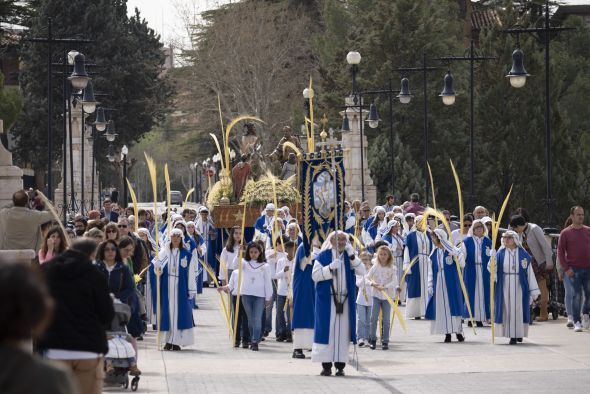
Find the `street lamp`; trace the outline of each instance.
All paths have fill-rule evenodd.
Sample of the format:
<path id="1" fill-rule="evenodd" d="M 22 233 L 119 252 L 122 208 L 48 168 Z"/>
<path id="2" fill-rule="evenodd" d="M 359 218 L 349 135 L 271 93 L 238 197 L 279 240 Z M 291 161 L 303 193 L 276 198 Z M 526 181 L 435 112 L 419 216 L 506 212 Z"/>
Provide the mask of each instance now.
<path id="1" fill-rule="evenodd" d="M 96 105 L 100 103 L 96 101 L 94 94 L 92 81 L 88 81 L 83 93 L 83 97 L 81 101 L 83 111 L 89 114 L 94 113 L 96 109 Z"/>
<path id="2" fill-rule="evenodd" d="M 361 197 L 362 201 L 365 201 L 364 171 L 364 151 L 363 130 L 362 97 L 359 91 L 358 91 L 356 79 L 359 69 L 358 65 L 360 64 L 362 58 L 359 52 L 355 51 L 349 51 L 345 59 L 350 66 L 350 68 L 352 79 L 352 88 L 351 95 L 355 106 L 358 106 L 359 114 L 359 130 L 360 140 L 361 162 Z"/>
<path id="3" fill-rule="evenodd" d="M 344 111 L 344 115 L 341 127 L 341 131 L 342 133 L 346 133 L 351 131 L 349 121 L 346 110 Z"/>
<path id="4" fill-rule="evenodd" d="M 510 71 L 506 76 L 509 80 L 512 87 L 516 88 L 520 88 L 525 86 L 527 77 L 530 76 L 526 71 L 523 64 L 524 54 L 520 48 L 520 43 L 517 39 L 517 45 L 516 49 L 512 52 L 512 67 Z"/>
<path id="5" fill-rule="evenodd" d="M 401 104 L 406 104 L 410 103 L 411 99 L 411 95 L 409 87 L 409 81 L 407 77 L 405 77 L 401 79 L 401 88 L 400 93 L 395 97 L 399 98 L 399 100 Z"/>
<path id="6" fill-rule="evenodd" d="M 107 156 L 106 156 L 109 162 L 111 162 L 111 163 L 115 161 L 115 157 L 114 146 L 111 144 L 109 144 L 107 152 Z"/>
<path id="7" fill-rule="evenodd" d="M 454 90 L 453 83 L 453 77 L 449 68 L 444 78 L 444 86 L 443 90 L 439 96 L 442 97 L 443 104 L 449 106 L 455 103 L 456 94 Z"/>
<path id="8" fill-rule="evenodd" d="M 89 80 L 92 79 L 88 75 L 85 69 L 85 57 L 82 53 L 77 53 L 74 58 L 74 69 L 70 77 L 67 78 L 71 81 L 73 87 L 77 89 L 85 89 Z"/>
<path id="9" fill-rule="evenodd" d="M 513 61 L 512 68 L 508 75 L 511 85 L 516 88 L 524 87 L 526 81 L 526 77 L 529 76 L 526 72 L 523 65 L 524 55 L 520 48 L 519 36 L 523 33 L 529 33 L 538 35 L 543 41 L 544 45 L 545 97 L 545 136 L 546 140 L 545 144 L 546 170 L 546 196 L 545 201 L 547 208 L 547 225 L 550 227 L 554 225 L 554 203 L 552 181 L 552 153 L 551 149 L 552 141 L 551 118 L 550 77 L 550 44 L 551 32 L 556 32 L 568 30 L 574 30 L 574 28 L 551 26 L 550 19 L 550 1 L 546 0 L 544 6 L 544 22 L 542 26 L 529 28 L 517 27 L 508 29 L 503 32 L 516 35 L 516 48 L 512 55 Z"/>
<path id="10" fill-rule="evenodd" d="M 109 120 L 107 124 L 107 130 L 104 136 L 108 142 L 113 142 L 115 139 L 117 135 L 115 132 L 115 125 L 113 120 Z"/>
<path id="11" fill-rule="evenodd" d="M 370 106 L 370 111 L 368 116 L 366 120 L 370 128 L 374 129 L 378 127 L 380 119 L 379 118 L 377 110 L 377 107 L 374 100 L 373 100 Z"/>
<path id="12" fill-rule="evenodd" d="M 95 125 L 97 131 L 103 131 L 107 128 L 107 124 L 104 113 L 104 109 L 100 106 L 96 111 L 96 117 L 95 122 L 92 123 Z"/>

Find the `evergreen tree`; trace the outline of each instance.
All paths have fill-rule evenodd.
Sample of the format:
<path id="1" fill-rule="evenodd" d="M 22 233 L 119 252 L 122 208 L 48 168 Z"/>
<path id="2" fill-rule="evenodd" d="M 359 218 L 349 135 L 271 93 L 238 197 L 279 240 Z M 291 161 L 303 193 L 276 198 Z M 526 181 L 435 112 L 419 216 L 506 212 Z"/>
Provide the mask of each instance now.
<path id="1" fill-rule="evenodd" d="M 386 194 L 393 193 L 397 202 L 408 200 L 411 194 L 422 188 L 422 173 L 411 154 L 409 148 L 403 144 L 397 134 L 394 137 L 393 147 L 394 151 L 392 156 L 389 135 L 381 134 L 375 138 L 368 152 L 368 163 L 372 178 L 378 189 L 378 201 L 383 200 Z M 391 188 L 391 163 L 392 159 L 394 163 L 395 187 Z"/>
<path id="2" fill-rule="evenodd" d="M 115 121 L 118 132 L 117 146 L 130 145 L 151 129 L 167 110 L 170 94 L 170 86 L 166 78 L 160 78 L 161 68 L 165 58 L 159 38 L 136 11 L 136 16 L 128 18 L 126 0 L 69 1 L 61 0 L 41 0 L 35 10 L 27 37 L 47 36 L 47 16 L 53 19 L 53 36 L 58 37 L 76 37 L 91 38 L 92 42 L 74 48 L 85 54 L 87 61 L 95 63 L 101 67 L 87 70 L 94 73 L 93 78 L 94 90 L 109 95 L 99 99 L 103 106 L 117 109 L 108 115 Z M 24 110 L 14 129 L 17 140 L 16 157 L 21 164 L 29 164 L 40 175 L 46 168 L 47 134 L 47 45 L 25 41 L 22 48 L 23 69 L 21 75 L 21 86 L 24 97 Z M 59 76 L 54 76 L 53 89 L 54 108 L 53 129 L 56 158 L 61 156 L 62 105 L 63 101 L 62 80 Z M 73 47 L 54 46 L 53 61 L 59 61 Z M 105 141 L 99 140 L 98 153 L 102 156 L 105 151 Z M 99 169 L 104 170 L 111 168 L 99 159 Z"/>

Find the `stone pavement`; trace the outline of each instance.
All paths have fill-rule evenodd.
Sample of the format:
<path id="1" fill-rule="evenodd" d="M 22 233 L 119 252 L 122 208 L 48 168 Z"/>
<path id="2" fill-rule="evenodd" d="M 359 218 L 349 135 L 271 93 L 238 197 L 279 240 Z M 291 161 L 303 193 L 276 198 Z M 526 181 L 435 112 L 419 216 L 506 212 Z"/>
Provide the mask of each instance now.
<path id="1" fill-rule="evenodd" d="M 429 335 L 430 323 L 425 321 L 408 321 L 408 334 L 404 333 L 398 323 L 395 323 L 389 351 L 358 348 L 357 352 L 360 363 L 358 372 L 349 364 L 346 369 L 347 377 L 318 377 L 321 366 L 308 360 L 291 359 L 291 344 L 275 342 L 272 335 L 261 343 L 259 352 L 232 348 L 226 324 L 220 309 L 219 297 L 214 289 L 206 289 L 199 299 L 200 309 L 194 313 L 197 326 L 195 330 L 196 345 L 178 352 L 159 352 L 155 350 L 155 333 L 150 331 L 143 342 L 139 342 L 139 367 L 143 371 L 138 392 L 145 393 L 268 393 L 283 394 L 291 392 L 304 393 L 454 393 L 461 392 L 496 393 L 523 392 L 546 393 L 565 392 L 590 393 L 590 331 L 575 333 L 565 327 L 565 319 L 535 324 L 529 330 L 530 337 L 522 344 L 511 346 L 502 337 L 492 346 L 490 327 L 480 328 L 475 336 L 471 329 L 466 327 L 466 342 L 445 344 L 442 337 Z M 116 388 L 105 388 L 104 392 L 113 393 L 131 392 Z"/>

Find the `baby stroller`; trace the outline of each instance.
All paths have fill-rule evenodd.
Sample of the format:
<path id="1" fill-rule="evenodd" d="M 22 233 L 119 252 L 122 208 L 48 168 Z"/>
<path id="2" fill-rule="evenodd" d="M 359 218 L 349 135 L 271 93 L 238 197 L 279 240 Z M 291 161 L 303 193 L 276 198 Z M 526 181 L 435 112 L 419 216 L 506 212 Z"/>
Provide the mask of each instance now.
<path id="1" fill-rule="evenodd" d="M 110 330 L 107 333 L 109 350 L 105 358 L 106 365 L 110 367 L 107 369 L 104 382 L 105 386 L 118 386 L 127 389 L 129 386 L 129 372 L 130 368 L 135 362 L 136 354 L 131 342 L 131 337 L 127 332 L 126 327 L 131 315 L 131 310 L 129 306 L 115 299 L 114 304 L 115 316 L 111 324 Z M 135 375 L 131 381 L 131 391 L 137 391 L 140 377 Z"/>

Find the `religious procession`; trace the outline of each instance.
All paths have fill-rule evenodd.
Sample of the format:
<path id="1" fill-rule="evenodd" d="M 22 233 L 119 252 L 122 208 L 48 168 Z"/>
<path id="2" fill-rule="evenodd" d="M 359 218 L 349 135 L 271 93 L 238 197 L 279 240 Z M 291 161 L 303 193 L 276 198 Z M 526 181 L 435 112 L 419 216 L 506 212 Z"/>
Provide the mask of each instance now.
<path id="1" fill-rule="evenodd" d="M 507 194 L 497 214 L 480 205 L 465 213 L 459 178 L 451 161 L 450 168 L 456 178 L 458 214 L 436 208 L 435 181 L 431 178 L 433 207 L 422 205 L 418 192 L 397 206 L 394 195 L 387 195 L 384 205 L 371 206 L 367 201 L 346 200 L 346 153 L 332 131 L 322 130 L 316 142 L 311 113 L 305 149 L 286 126 L 282 138 L 268 158 L 255 158 L 261 143 L 256 134 L 255 117 L 243 116 L 232 121 L 224 132 L 219 154 L 226 159 L 220 180 L 209 189 L 208 205 L 172 208 L 167 165 L 159 166 L 145 153 L 154 193 L 153 208 L 140 208 L 130 182 L 131 204 L 124 208 L 105 198 L 101 209 L 75 216 L 72 227 L 61 221 L 50 201 L 40 192 L 15 191 L 12 207 L 1 210 L 2 250 L 35 249 L 34 261 L 47 282 L 43 281 L 27 267 L 2 266 L 2 295 L 33 315 L 10 315 L 4 333 L 24 340 L 23 328 L 34 333 L 45 328 L 33 342 L 35 351 L 50 360 L 60 360 L 72 366 L 83 393 L 101 392 L 95 376 L 104 373 L 104 385 L 129 385 L 137 391 L 142 373 L 137 344 L 147 335 L 156 335 L 156 350 L 178 352 L 193 346 L 199 331 L 199 305 L 204 289 L 216 288 L 230 346 L 264 352 L 266 341 L 284 342 L 285 357 L 316 362 L 320 376 L 345 376 L 346 365 L 358 363 L 357 349 L 388 350 L 392 341 L 391 333 L 395 324 L 407 332 L 407 320 L 426 320 L 433 338 L 431 344 L 467 341 L 479 329 L 491 332 L 490 342 L 516 344 L 526 343 L 532 324 L 567 315 L 567 327 L 578 333 L 590 329 L 588 281 L 582 275 L 590 258 L 588 247 L 589 228 L 584 225 L 584 208 L 574 206 L 559 240 L 555 265 L 551 240 L 538 225 L 529 222 L 527 210 L 520 207 L 509 215 L 505 211 L 511 193 Z M 240 161 L 230 170 L 229 149 L 232 127 L 243 122 Z M 282 170 L 278 177 L 269 172 L 259 176 L 252 168 L 277 159 Z M 157 202 L 157 176 L 166 178 L 167 204 L 162 213 Z M 34 295 L 39 302 L 29 306 L 32 298 L 17 299 L 18 294 Z M 16 279 L 29 275 L 27 288 Z M 51 309 L 55 311 L 51 324 L 45 321 Z"/>
<path id="2" fill-rule="evenodd" d="M 589 4 L 574 8 L 550 3 L 473 1 L 410 2 L 403 0 L 370 3 L 366 16 L 363 2 L 224 2 L 196 13 L 197 6 L 176 6 L 191 39 L 191 48 L 166 47 L 140 13 L 147 1 L 131 12 L 131 1 L 104 4 L 104 16 L 72 7 L 71 14 L 56 14 L 47 1 L 0 6 L 0 46 L 12 49 L 0 55 L 0 394 L 31 394 L 303 392 L 351 393 L 546 392 L 582 390 L 590 384 L 590 228 L 584 215 L 588 204 L 585 99 L 578 89 L 586 80 L 572 70 L 585 62 L 587 54 L 568 58 L 567 45 L 590 42 Z M 551 91 L 549 46 L 568 62 L 558 91 Z M 545 74 L 544 106 L 519 92 L 534 74 Z M 106 50 L 71 27 L 71 19 L 95 23 L 106 27 L 95 35 Z M 41 73 L 35 62 L 47 55 L 47 82 L 43 92 L 30 81 Z M 442 70 L 443 91 L 432 100 L 430 78 Z M 502 82 L 494 82 L 506 53 L 513 63 Z M 469 105 L 461 103 L 455 85 L 469 86 Z M 412 100 L 421 102 L 418 115 L 405 108 Z M 447 36 L 436 41 L 430 28 L 445 30 Z M 469 62 L 469 78 L 460 77 L 462 62 Z M 461 57 L 443 51 L 464 47 L 469 47 Z M 528 83 L 529 93 L 540 89 L 538 79 Z M 388 83 L 367 87 L 385 74 Z M 93 84 L 114 91 L 95 94 Z M 350 44 L 350 51 L 335 46 L 341 41 Z M 551 34 L 575 36 L 568 42 Z M 389 75 L 399 76 L 399 91 Z M 82 48 L 88 56 L 62 45 Z M 18 88 L 9 88 L 16 73 Z M 394 59 L 385 53 L 394 45 Z"/>

